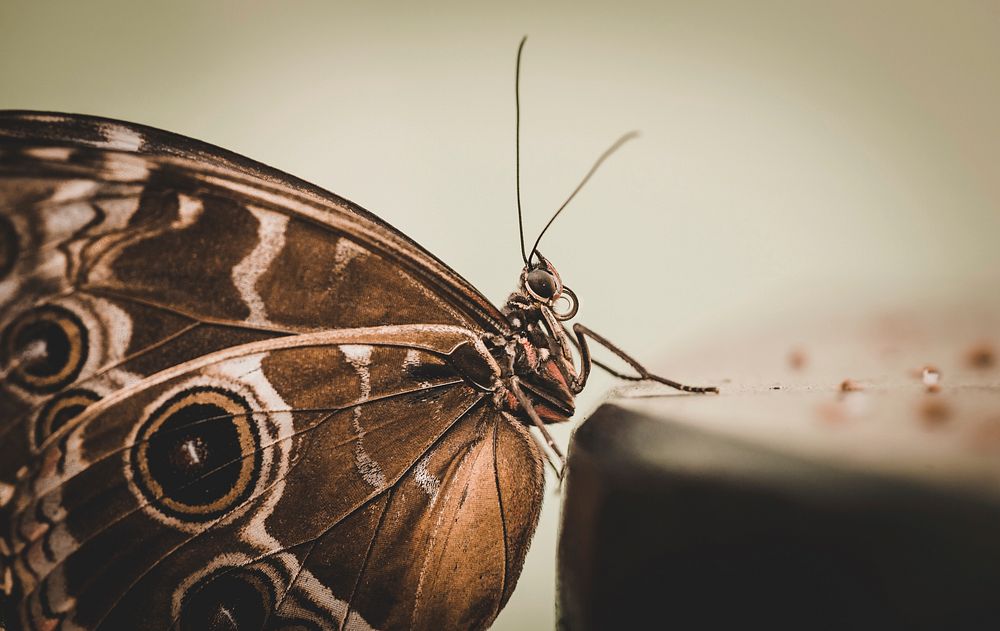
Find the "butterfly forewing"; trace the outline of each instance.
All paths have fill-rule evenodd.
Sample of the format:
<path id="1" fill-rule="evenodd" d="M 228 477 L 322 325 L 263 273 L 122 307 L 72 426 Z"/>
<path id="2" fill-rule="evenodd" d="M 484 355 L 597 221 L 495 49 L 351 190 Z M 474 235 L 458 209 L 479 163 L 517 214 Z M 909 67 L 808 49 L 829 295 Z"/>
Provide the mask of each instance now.
<path id="1" fill-rule="evenodd" d="M 0 475 L 10 500 L 2 507 L 14 573 L 12 616 L 26 628 L 213 628 L 225 611 L 242 628 L 482 628 L 490 623 L 513 590 L 538 515 L 542 484 L 540 453 L 521 423 L 498 409 L 492 397 L 463 377 L 469 359 L 457 364 L 448 355 L 462 339 L 470 348 L 486 335 L 507 332 L 504 316 L 452 270 L 376 217 L 331 194 L 224 150 L 145 127 L 90 117 L 15 112 L 0 114 Z"/>

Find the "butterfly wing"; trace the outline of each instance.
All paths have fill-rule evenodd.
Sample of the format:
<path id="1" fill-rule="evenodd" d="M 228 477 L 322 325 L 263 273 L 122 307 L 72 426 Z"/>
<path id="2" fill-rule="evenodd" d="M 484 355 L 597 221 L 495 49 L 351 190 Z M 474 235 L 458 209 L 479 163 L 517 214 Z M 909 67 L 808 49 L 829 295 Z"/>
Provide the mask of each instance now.
<path id="1" fill-rule="evenodd" d="M 34 471 L 19 483 L 12 509 L 13 567 L 23 592 L 20 615 L 27 628 L 162 629 L 173 619 L 179 629 L 344 628 L 414 629 L 483 628 L 491 622 L 513 589 L 537 517 L 542 481 L 541 456 L 521 423 L 495 410 L 490 395 L 467 384 L 447 354 L 469 335 L 464 329 L 419 326 L 341 331 L 264 341 L 218 352 L 161 373 L 92 406 L 44 447 Z"/>
<path id="2" fill-rule="evenodd" d="M 0 481 L 9 483 L 29 452 L 89 404 L 144 377 L 207 352 L 265 338 L 319 330 L 391 324 L 434 323 L 464 326 L 476 332 L 505 330 L 500 313 L 464 279 L 399 232 L 353 204 L 296 179 L 220 149 L 151 128 L 91 117 L 23 112 L 0 113 L 0 365 L 5 378 L 0 393 Z"/>
<path id="3" fill-rule="evenodd" d="M 303 350 L 300 341 L 320 332 L 354 331 L 361 327 L 423 327 L 427 336 L 456 328 L 471 339 L 507 330 L 502 314 L 456 273 L 401 234 L 351 203 L 274 170 L 216 148 L 146 127 L 88 117 L 16 112 L 0 114 L 0 482 L 22 618 L 29 628 L 162 628 L 169 617 L 182 628 L 219 628 L 240 602 L 252 623 L 259 604 L 266 628 L 282 628 L 290 619 L 307 628 L 412 628 L 481 627 L 493 619 L 513 588 L 537 517 L 542 483 L 539 452 L 524 429 L 438 357 L 412 340 L 386 350 L 383 330 L 366 360 L 357 345 L 328 342 L 324 352 Z M 201 474 L 157 482 L 158 474 L 197 466 Z M 257 366 L 251 358 L 261 344 L 270 350 Z M 223 597 L 243 594 L 231 608 Z"/>

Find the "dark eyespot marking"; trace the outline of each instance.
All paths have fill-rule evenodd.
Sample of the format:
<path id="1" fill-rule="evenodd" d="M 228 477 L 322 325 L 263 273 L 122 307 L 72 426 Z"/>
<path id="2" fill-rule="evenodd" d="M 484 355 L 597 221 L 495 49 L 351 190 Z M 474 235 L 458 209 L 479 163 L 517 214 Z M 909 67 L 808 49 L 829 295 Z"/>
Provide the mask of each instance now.
<path id="1" fill-rule="evenodd" d="M 50 436 L 78 416 L 91 404 L 101 399 L 100 395 L 90 390 L 82 389 L 72 389 L 58 395 L 45 404 L 36 418 L 34 432 L 35 447 L 39 446 Z"/>
<path id="2" fill-rule="evenodd" d="M 545 300 L 553 298 L 559 290 L 558 283 L 554 275 L 540 268 L 536 268 L 527 273 L 526 278 L 526 284 L 529 291 L 539 298 Z"/>
<path id="3" fill-rule="evenodd" d="M 86 328 L 80 319 L 70 311 L 57 305 L 47 305 L 26 312 L 18 317 L 5 328 L 0 339 L 0 359 L 9 379 L 20 386 L 31 391 L 44 393 L 57 391 L 75 381 L 86 362 L 88 350 L 88 336 Z"/>
<path id="4" fill-rule="evenodd" d="M 0 215 L 0 279 L 4 278 L 13 270 L 20 252 L 20 247 L 18 234 L 11 221 L 8 217 Z"/>
<path id="5" fill-rule="evenodd" d="M 218 387 L 195 387 L 178 393 L 155 410 L 139 429 L 130 459 L 136 485 L 151 504 L 168 515 L 187 521 L 204 521 L 219 517 L 245 501 L 257 484 L 261 469 L 260 436 L 250 405 L 238 394 Z"/>
<path id="6" fill-rule="evenodd" d="M 231 568 L 227 567 L 216 571 L 192 585 L 182 599 L 179 627 L 183 631 L 254 631 L 262 629 L 276 601 L 276 594 L 271 580 L 262 572 L 244 568 Z"/>

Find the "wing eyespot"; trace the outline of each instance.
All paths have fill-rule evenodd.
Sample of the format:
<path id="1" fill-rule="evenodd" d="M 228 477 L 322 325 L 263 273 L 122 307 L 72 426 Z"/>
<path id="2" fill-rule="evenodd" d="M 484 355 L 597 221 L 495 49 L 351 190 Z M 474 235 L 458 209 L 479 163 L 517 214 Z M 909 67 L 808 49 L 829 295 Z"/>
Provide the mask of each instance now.
<path id="1" fill-rule="evenodd" d="M 262 628 L 271 614 L 276 598 L 275 589 L 271 581 L 264 573 L 251 569 L 222 567 L 200 580 L 189 588 L 182 598 L 179 625 L 180 631 L 243 631 Z"/>
<path id="2" fill-rule="evenodd" d="M 88 354 L 88 333 L 86 327 L 78 316 L 64 307 L 53 305 L 45 305 L 23 313 L 7 326 L 0 337 L 3 371 L 11 381 L 31 392 L 40 393 L 56 392 L 70 384 L 77 378 L 86 362 Z"/>
<path id="3" fill-rule="evenodd" d="M 91 390 L 79 388 L 75 388 L 64 392 L 54 397 L 43 406 L 36 417 L 33 434 L 34 443 L 36 448 L 41 446 L 50 436 L 82 413 L 89 405 L 100 400 L 101 396 Z"/>
<path id="4" fill-rule="evenodd" d="M 202 522 L 220 517 L 246 500 L 257 485 L 261 471 L 260 437 L 251 406 L 239 394 L 217 387 L 194 387 L 179 392 L 154 411 L 140 427 L 130 454 L 133 478 L 138 488 L 152 506 L 170 516 L 185 521 Z"/>

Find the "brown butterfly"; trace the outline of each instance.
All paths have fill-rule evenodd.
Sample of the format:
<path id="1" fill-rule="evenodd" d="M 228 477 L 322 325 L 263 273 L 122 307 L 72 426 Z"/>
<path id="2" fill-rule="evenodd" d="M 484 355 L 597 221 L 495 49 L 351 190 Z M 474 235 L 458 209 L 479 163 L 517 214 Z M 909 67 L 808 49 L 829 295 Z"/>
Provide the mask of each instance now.
<path id="1" fill-rule="evenodd" d="M 542 505 L 544 449 L 528 428 L 537 427 L 559 462 L 561 457 L 544 424 L 568 420 L 591 368 L 588 338 L 607 347 L 639 371 L 632 379 L 653 379 L 690 392 L 712 391 L 659 379 L 587 327 L 563 324 L 576 313 L 576 298 L 535 246 L 526 256 L 517 289 L 499 310 L 453 270 L 388 224 L 341 197 L 228 151 L 150 127 L 88 116 L 12 111 L 0 113 L 0 486 L 7 629 L 480 629 L 488 626 L 511 597 Z"/>

